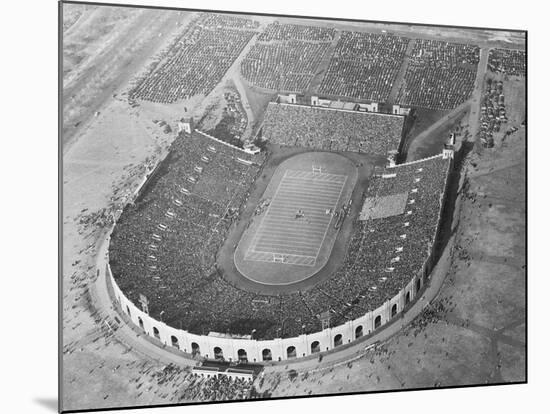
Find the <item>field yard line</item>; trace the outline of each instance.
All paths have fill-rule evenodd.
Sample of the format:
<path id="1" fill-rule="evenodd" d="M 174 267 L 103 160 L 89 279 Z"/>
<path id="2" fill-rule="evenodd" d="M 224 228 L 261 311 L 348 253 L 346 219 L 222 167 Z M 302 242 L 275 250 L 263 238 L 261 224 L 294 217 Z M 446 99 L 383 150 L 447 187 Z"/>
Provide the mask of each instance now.
<path id="1" fill-rule="evenodd" d="M 342 183 L 344 181 L 338 180 L 340 181 L 318 179 L 311 177 L 290 177 L 288 178 L 292 178 L 297 182 L 304 183 L 314 183 L 312 184 L 319 183 L 331 185 L 337 185 Z"/>
<path id="2" fill-rule="evenodd" d="M 268 219 L 275 224 L 282 223 L 288 223 L 293 226 L 298 227 L 304 227 L 304 223 L 311 224 L 323 225 L 323 227 L 326 220 L 326 216 L 323 212 L 323 214 L 312 214 L 311 217 L 317 219 L 312 224 L 307 220 L 303 220 L 299 221 L 288 214 L 284 214 L 277 216 L 270 215 Z M 276 211 L 276 213 L 283 213 L 283 211 Z M 324 218 L 325 220 L 320 220 Z M 293 210 L 289 210 L 292 212 Z M 309 217 L 306 218 L 309 219 Z"/>
<path id="3" fill-rule="evenodd" d="M 319 177 L 321 176 L 326 178 L 333 177 L 344 177 L 344 183 L 348 176 L 340 174 L 320 173 L 313 173 L 309 171 L 293 170 L 286 170 L 292 172 L 289 176 L 293 178 L 297 178 L 306 180 L 323 181 L 331 181 L 332 183 L 332 180 L 328 180 L 320 179 Z M 307 175 L 295 175 L 295 173 L 302 173 Z"/>
<path id="4" fill-rule="evenodd" d="M 256 249 L 262 249 L 269 248 L 274 249 L 278 246 L 282 248 L 288 247 L 288 248 L 292 247 L 296 247 L 296 249 L 301 250 L 305 249 L 310 250 L 315 250 L 318 243 L 306 244 L 301 245 L 295 244 L 295 240 L 289 240 L 285 244 L 285 240 L 271 240 L 269 241 L 262 241 L 256 244 Z M 318 240 L 319 238 L 315 239 Z M 257 251 L 259 250 L 254 250 Z"/>
<path id="5" fill-rule="evenodd" d="M 308 224 L 319 225 L 324 225 L 327 219 L 325 214 L 321 215 L 319 214 L 317 215 L 309 215 L 308 218 Z M 271 218 L 276 224 L 278 221 L 287 221 L 288 215 L 275 215 L 273 213 Z M 300 224 L 300 222 L 295 222 L 296 225 Z"/>
<path id="6" fill-rule="evenodd" d="M 308 206 L 307 208 L 312 209 L 314 209 L 319 211 L 323 211 L 327 208 L 323 207 Z M 291 204 L 293 206 L 298 207 L 303 206 L 303 202 L 300 203 L 299 201 Z M 277 206 L 274 208 L 284 208 L 281 206 Z M 333 203 L 329 204 L 328 205 L 329 208 L 331 204 Z M 290 201 L 289 202 L 290 204 Z"/>
<path id="7" fill-rule="evenodd" d="M 324 239 L 326 238 L 326 235 L 330 226 L 330 224 L 332 221 L 331 219 L 326 227 L 325 233 L 321 242 L 319 246 L 315 260 L 316 261 L 319 254 L 320 250 L 324 243 Z M 340 193 L 333 207 L 334 212 L 340 200 L 341 195 L 347 181 L 347 177 L 348 179 L 347 175 L 346 178 L 342 184 L 340 191 Z"/>
<path id="8" fill-rule="evenodd" d="M 311 243 L 313 243 L 321 238 L 321 234 L 313 235 L 310 236 L 309 234 L 307 238 L 303 238 L 297 235 L 292 235 L 291 237 L 287 237 L 283 234 L 279 234 L 274 237 L 267 240 L 263 239 L 256 243 L 256 248 L 263 245 L 276 244 L 280 243 L 282 241 L 289 243 L 292 243 L 300 241 L 301 244 L 304 241 L 311 240 Z"/>
<path id="9" fill-rule="evenodd" d="M 257 239 L 260 233 L 260 230 L 266 217 L 267 217 L 272 205 L 272 203 L 270 203 L 258 227 L 254 236 L 254 238 L 248 250 L 250 251 L 254 251 Z M 289 170 L 286 170 L 280 180 L 276 191 L 273 197 L 272 198 L 272 202 L 276 197 L 287 174 Z"/>
<path id="10" fill-rule="evenodd" d="M 324 180 L 312 178 L 296 177 L 290 177 L 288 178 L 292 178 L 296 181 L 295 182 L 312 184 L 319 183 L 323 183 L 324 186 L 326 184 L 331 185 L 338 185 L 342 184 L 342 181 Z"/>
<path id="11" fill-rule="evenodd" d="M 279 197 L 279 199 L 272 203 L 275 206 L 279 208 L 283 208 L 287 205 L 285 204 L 292 202 L 294 205 L 306 202 L 309 202 L 316 203 L 315 198 L 298 198 L 290 196 L 287 196 L 289 197 L 282 200 L 285 200 L 281 202 L 281 197 Z M 326 195 L 325 199 L 329 199 L 331 201 L 325 201 L 323 204 L 331 206 L 334 198 L 337 198 L 334 196 L 330 196 Z M 315 204 L 309 207 L 314 209 Z M 317 202 L 321 203 L 321 201 Z"/>
<path id="12" fill-rule="evenodd" d="M 327 218 L 325 212 L 328 208 L 335 209 L 340 201 L 345 186 L 348 180 L 348 176 L 342 175 L 333 175 L 339 181 L 322 179 L 329 177 L 329 173 L 323 175 L 293 170 L 286 170 L 281 178 L 272 200 L 256 230 L 253 241 L 249 247 L 247 254 L 248 260 L 273 262 L 275 255 L 282 255 L 286 257 L 285 264 L 300 263 L 290 257 L 305 258 L 311 266 L 315 265 L 319 254 L 327 235 L 332 221 L 332 217 Z M 304 208 L 310 212 L 313 223 L 309 221 L 305 223 L 291 221 L 292 214 L 287 215 L 296 208 Z M 288 250 L 280 253 L 281 249 Z"/>
<path id="13" fill-rule="evenodd" d="M 295 240 L 291 240 L 293 244 L 294 245 L 295 245 L 299 244 L 304 245 L 305 248 L 315 248 L 317 245 L 317 243 Z M 287 246 L 288 244 L 289 243 L 284 244 L 285 241 L 283 237 L 283 240 L 280 239 L 276 240 L 272 240 L 268 242 L 262 243 L 262 245 L 280 245 Z"/>
<path id="14" fill-rule="evenodd" d="M 268 260 L 260 258 L 256 258 L 258 259 L 249 259 L 249 261 L 263 262 L 270 263 L 275 263 L 285 265 L 293 265 L 306 266 L 311 267 L 315 265 L 315 261 L 312 263 L 308 261 L 308 262 L 304 263 L 300 263 L 288 261 L 284 262 L 276 262 L 273 260 Z M 269 285 L 269 283 L 267 283 L 256 281 L 256 283 L 259 283 L 263 285 Z M 288 285 L 293 283 L 280 283 L 280 285 Z M 305 256 L 304 257 L 308 259 L 313 259 L 313 257 Z M 289 256 L 297 256 L 295 255 L 286 255 Z"/>
<path id="15" fill-rule="evenodd" d="M 309 232 L 309 230 L 312 230 L 311 233 L 318 233 L 319 235 L 323 234 L 325 225 L 324 226 L 317 229 L 304 229 L 306 228 L 301 229 L 301 232 L 305 232 L 303 231 Z M 272 223 L 281 226 L 281 229 L 288 230 L 296 229 L 296 227 L 289 223 L 286 227 L 283 225 L 287 224 L 283 222 L 279 223 Z M 271 232 L 267 233 L 263 233 L 266 234 L 270 234 Z"/>
<path id="16" fill-rule="evenodd" d="M 288 230 L 293 230 L 295 227 L 286 227 L 281 229 L 275 230 L 270 230 L 269 233 L 263 233 L 270 236 L 278 237 L 285 236 L 293 237 L 302 239 L 305 237 L 301 235 L 303 234 L 308 236 L 315 235 L 316 232 L 319 236 L 323 234 L 325 226 L 319 226 L 311 232 L 304 231 L 310 229 L 299 229 L 300 231 L 291 231 L 289 235 Z"/>
<path id="17" fill-rule="evenodd" d="M 269 251 L 258 251 L 255 253 L 264 253 L 274 255 L 288 255 L 300 257 L 314 259 L 316 258 L 313 256 L 304 255 L 298 254 L 290 254 L 280 253 L 276 253 Z"/>
<path id="18" fill-rule="evenodd" d="M 326 190 L 318 189 L 318 191 L 306 191 L 308 192 L 299 191 L 299 189 L 304 187 L 295 187 L 288 189 L 288 188 L 283 191 L 283 193 L 291 195 L 295 194 L 299 194 L 304 197 L 310 197 L 318 195 L 332 195 L 332 194 L 336 195 L 338 192 L 339 188 L 335 186 L 334 190 Z"/>
<path id="19" fill-rule="evenodd" d="M 311 249 L 307 251 L 292 249 L 291 249 L 284 251 L 270 252 L 267 247 L 263 250 L 256 251 L 262 253 L 267 253 L 271 252 L 271 254 L 275 256 L 276 255 L 286 256 L 291 255 L 297 255 L 303 257 L 307 257 L 314 258 L 313 254 L 315 253 L 310 251 L 312 250 Z"/>
<path id="20" fill-rule="evenodd" d="M 285 186 L 284 193 L 289 193 L 293 194 L 297 193 L 306 195 L 325 194 L 332 194 L 337 193 L 341 184 L 332 188 L 320 187 L 316 187 L 310 184 L 306 183 L 302 183 L 301 185 L 297 186 L 291 185 Z M 301 189 L 305 189 L 305 192 L 300 191 Z"/>

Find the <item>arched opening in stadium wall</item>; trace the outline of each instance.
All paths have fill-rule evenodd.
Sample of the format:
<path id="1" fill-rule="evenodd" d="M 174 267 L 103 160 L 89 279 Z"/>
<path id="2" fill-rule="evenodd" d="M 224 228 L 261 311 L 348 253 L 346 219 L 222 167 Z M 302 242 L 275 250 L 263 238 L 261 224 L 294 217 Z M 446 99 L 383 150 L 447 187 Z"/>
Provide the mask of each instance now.
<path id="1" fill-rule="evenodd" d="M 214 359 L 221 360 L 223 360 L 224 359 L 223 350 L 219 347 L 214 347 Z"/>
<path id="2" fill-rule="evenodd" d="M 358 326 L 355 330 L 355 339 L 357 339 L 363 336 L 363 328 L 362 326 Z"/>
<path id="3" fill-rule="evenodd" d="M 139 318 L 138 316 L 138 321 L 139 327 L 143 330 L 144 330 L 144 326 L 143 321 L 140 316 Z"/>
<path id="4" fill-rule="evenodd" d="M 180 349 L 179 346 L 179 342 L 177 337 L 172 335 L 171 338 L 171 345 L 176 348 L 179 349 Z"/>
<path id="5" fill-rule="evenodd" d="M 379 328 L 381 325 L 381 316 L 379 315 L 375 318 L 374 327 L 375 329 Z"/>
<path id="6" fill-rule="evenodd" d="M 394 304 L 391 309 L 391 316 L 392 318 L 396 316 L 397 312 L 397 304 Z"/>
<path id="7" fill-rule="evenodd" d="M 239 349 L 238 352 L 238 356 L 239 362 L 248 362 L 247 352 L 243 349 Z"/>
<path id="8" fill-rule="evenodd" d="M 201 354 L 200 347 L 196 342 L 192 342 L 191 347 L 192 354 L 193 356 Z"/>
<path id="9" fill-rule="evenodd" d="M 289 346 L 287 349 L 287 358 L 295 358 L 296 356 L 296 348 L 293 346 Z"/>
<path id="10" fill-rule="evenodd" d="M 342 345 L 342 336 L 341 334 L 337 334 L 334 338 L 334 345 L 335 347 L 341 345 Z"/>
<path id="11" fill-rule="evenodd" d="M 155 338 L 159 340 L 160 340 L 160 333 L 158 329 L 159 328 L 153 327 L 153 333 Z"/>
<path id="12" fill-rule="evenodd" d="M 265 361 L 271 361 L 272 359 L 272 354 L 271 350 L 266 348 L 262 352 L 262 360 Z"/>
<path id="13" fill-rule="evenodd" d="M 316 353 L 320 352 L 320 345 L 319 341 L 313 341 L 311 345 L 311 353 Z"/>

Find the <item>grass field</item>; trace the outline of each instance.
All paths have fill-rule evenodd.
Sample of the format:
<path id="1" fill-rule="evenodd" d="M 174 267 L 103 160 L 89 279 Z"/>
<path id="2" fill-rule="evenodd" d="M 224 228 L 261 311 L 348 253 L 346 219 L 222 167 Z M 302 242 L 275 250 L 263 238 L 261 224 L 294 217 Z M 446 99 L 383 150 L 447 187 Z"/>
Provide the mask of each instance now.
<path id="1" fill-rule="evenodd" d="M 326 152 L 308 152 L 291 157 L 278 166 L 258 202 L 254 204 L 255 211 L 252 215 L 234 253 L 234 263 L 239 273 L 249 280 L 265 285 L 290 285 L 307 279 L 319 272 L 326 264 L 340 230 L 334 225 L 337 219 L 335 215 L 351 198 L 358 176 L 357 166 L 351 160 L 338 154 Z"/>
<path id="2" fill-rule="evenodd" d="M 275 262 L 310 266 L 314 266 L 330 225 L 333 220 L 333 214 L 337 209 L 341 194 L 348 177 L 343 175 L 291 170 L 286 170 L 273 198 L 256 232 L 254 239 L 245 256 L 245 260 Z M 303 217 L 296 212 L 302 211 Z"/>

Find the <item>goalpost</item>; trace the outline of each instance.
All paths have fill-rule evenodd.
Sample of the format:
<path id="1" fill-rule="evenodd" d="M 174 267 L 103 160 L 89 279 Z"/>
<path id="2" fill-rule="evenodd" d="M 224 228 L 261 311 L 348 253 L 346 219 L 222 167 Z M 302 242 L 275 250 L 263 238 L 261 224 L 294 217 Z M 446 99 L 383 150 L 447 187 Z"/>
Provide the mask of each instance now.
<path id="1" fill-rule="evenodd" d="M 282 254 L 277 253 L 273 253 L 273 262 L 284 263 L 284 255 Z"/>
<path id="2" fill-rule="evenodd" d="M 314 165 L 313 163 L 312 168 L 312 172 L 315 173 L 322 173 L 322 166 L 318 165 Z"/>

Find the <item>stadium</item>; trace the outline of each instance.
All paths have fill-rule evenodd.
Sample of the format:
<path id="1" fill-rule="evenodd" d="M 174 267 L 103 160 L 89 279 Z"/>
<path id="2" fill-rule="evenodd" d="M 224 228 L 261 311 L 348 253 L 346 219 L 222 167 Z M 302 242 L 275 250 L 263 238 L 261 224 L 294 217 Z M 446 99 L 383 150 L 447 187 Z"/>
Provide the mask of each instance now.
<path id="1" fill-rule="evenodd" d="M 62 365 L 60 405 L 67 410 L 306 396 L 526 382 L 526 185 L 526 32 L 235 13 L 69 4 L 63 3 L 62 10 L 62 124 L 62 196 L 59 218 L 63 228 L 60 294 Z"/>
<path id="2" fill-rule="evenodd" d="M 396 165 L 394 160 L 401 146 L 404 117 L 400 115 L 341 110 L 307 105 L 273 102 L 268 105 L 260 132 L 267 147 L 259 153 L 230 145 L 186 124 L 172 144 L 167 157 L 155 167 L 118 217 L 110 238 L 108 273 L 114 299 L 133 323 L 160 344 L 200 358 L 247 362 L 274 362 L 311 356 L 368 337 L 405 311 L 423 291 L 435 259 L 435 248 L 453 156 L 452 145 L 434 157 Z M 307 125 L 307 135 L 294 126 Z"/>

